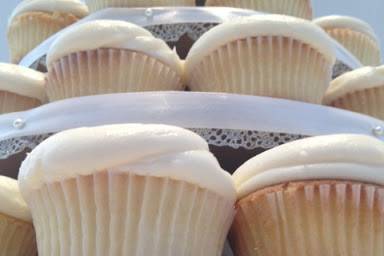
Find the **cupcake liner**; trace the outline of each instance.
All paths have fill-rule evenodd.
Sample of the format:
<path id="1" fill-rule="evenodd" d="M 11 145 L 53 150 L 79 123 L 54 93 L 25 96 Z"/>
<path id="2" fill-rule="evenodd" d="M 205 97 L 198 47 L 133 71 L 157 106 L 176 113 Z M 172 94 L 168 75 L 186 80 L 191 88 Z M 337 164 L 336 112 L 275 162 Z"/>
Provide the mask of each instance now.
<path id="1" fill-rule="evenodd" d="M 171 6 L 195 6 L 195 0 L 154 0 L 150 1 L 136 0 L 85 0 L 86 3 L 89 8 L 90 11 L 93 12 L 102 9 L 116 7 L 114 8 L 119 8 L 123 7 L 127 8 L 136 7 L 148 7 Z"/>
<path id="2" fill-rule="evenodd" d="M 223 92 L 291 99 L 296 100 L 313 103 L 321 103 L 321 100 L 330 82 L 332 74 L 332 64 L 326 60 L 326 58 L 308 45 L 286 37 L 265 36 L 263 37 L 255 37 L 234 41 L 219 48 L 206 57 L 199 63 L 193 67 L 189 68 L 188 72 L 189 79 L 188 83 L 192 91 Z"/>
<path id="3" fill-rule="evenodd" d="M 326 29 L 326 31 L 330 36 L 336 40 L 341 44 L 355 56 L 365 66 L 377 66 L 381 64 L 381 55 L 380 48 L 379 44 L 369 37 L 361 33 L 345 29 Z"/>
<path id="4" fill-rule="evenodd" d="M 204 255 L 221 255 L 227 233 L 233 218 L 234 211 L 232 202 L 196 185 L 172 179 L 141 176 L 128 173 L 113 173 L 105 171 L 89 176 L 83 176 L 58 183 L 49 184 L 31 194 L 30 203 L 36 229 L 39 253 L 40 256 L 62 255 L 81 255 L 85 256 L 104 255 Z"/>
<path id="5" fill-rule="evenodd" d="M 382 103 L 384 99 L 384 86 L 380 87 L 370 88 L 364 90 L 356 91 L 345 95 L 329 103 L 329 105 L 334 107 L 348 110 L 368 115 L 375 117 L 379 119 L 384 120 L 384 107 Z"/>
<path id="6" fill-rule="evenodd" d="M 2 214 L 0 214 L 0 255 L 7 256 L 35 256 L 37 253 L 35 234 L 33 227 L 33 225 Z"/>
<path id="7" fill-rule="evenodd" d="M 268 255 L 281 256 L 290 255 L 300 256 L 309 255 L 364 255 L 375 256 L 384 255 L 384 231 L 383 227 L 384 221 L 384 188 L 378 186 L 353 182 L 333 181 L 310 181 L 306 182 L 297 182 L 279 185 L 256 192 L 238 201 L 238 211 L 230 233 L 230 240 L 236 256 Z"/>
<path id="8" fill-rule="evenodd" d="M 310 20 L 312 20 L 312 5 L 310 0 L 207 0 L 206 3 L 207 6 L 220 6 L 233 7 L 247 9 L 251 9 L 263 12 L 281 14 L 298 17 Z"/>
<path id="9" fill-rule="evenodd" d="M 148 91 L 183 90 L 183 87 L 180 74 L 167 65 L 145 54 L 133 51 L 120 49 L 107 49 L 105 48 L 74 53 L 64 57 L 56 61 L 49 67 L 47 76 L 48 80 L 47 91 L 48 97 L 50 101 L 54 101 L 66 98 L 76 97 L 101 94 L 131 92 Z"/>
<path id="10" fill-rule="evenodd" d="M 32 98 L 25 96 L 19 95 L 11 92 L 3 91 L 0 90 L 0 114 L 2 114 L 14 112 L 23 111 L 37 107 L 41 105 L 41 102 L 37 99 Z"/>
<path id="11" fill-rule="evenodd" d="M 8 43 L 10 50 L 10 54 L 12 63 L 17 63 L 28 53 L 50 36 L 78 20 L 78 18 L 71 14 L 62 13 L 56 12 L 52 13 L 36 12 L 28 12 L 17 17 L 13 20 L 8 31 Z"/>

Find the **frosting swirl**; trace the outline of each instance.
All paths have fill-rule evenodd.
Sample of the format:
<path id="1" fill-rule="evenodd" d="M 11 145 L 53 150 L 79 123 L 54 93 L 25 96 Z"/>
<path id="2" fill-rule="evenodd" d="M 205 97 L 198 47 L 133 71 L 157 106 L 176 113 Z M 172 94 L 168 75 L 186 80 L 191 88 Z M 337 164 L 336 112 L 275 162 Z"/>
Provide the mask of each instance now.
<path id="1" fill-rule="evenodd" d="M 0 213 L 22 220 L 29 222 L 31 222 L 32 218 L 29 210 L 26 203 L 23 199 L 21 195 L 17 181 L 13 179 L 4 176 L 0 176 Z"/>
<path id="2" fill-rule="evenodd" d="M 321 27 L 326 30 L 329 29 L 344 28 L 353 30 L 364 34 L 370 37 L 374 40 L 377 41 L 377 37 L 372 27 L 367 23 L 359 19 L 352 17 L 346 16 L 332 15 L 330 16 L 321 17 L 319 18 L 314 20 L 313 22 L 317 25 Z"/>
<path id="3" fill-rule="evenodd" d="M 202 36 L 193 46 L 188 55 L 186 61 L 186 69 L 191 70 L 194 66 L 198 64 L 201 59 L 219 47 L 235 40 L 251 37 L 260 36 L 282 36 L 292 38 L 301 41 L 310 45 L 321 53 L 333 64 L 335 61 L 335 50 L 331 38 L 320 28 L 307 20 L 283 15 L 257 15 L 249 17 L 239 18 L 226 22 L 213 28 Z"/>
<path id="4" fill-rule="evenodd" d="M 256 190 L 269 186 L 285 182 L 303 180 L 326 179 L 334 179 L 353 180 L 377 184 L 384 185 L 384 143 L 372 137 L 361 135 L 354 135 L 343 134 L 339 135 L 333 135 L 313 137 L 296 141 L 274 148 L 259 155 L 246 162 L 232 175 L 238 192 L 238 197 L 242 197 Z"/>
<path id="5" fill-rule="evenodd" d="M 40 100 L 43 104 L 47 99 L 46 94 L 44 89 L 45 83 L 45 76 L 43 73 L 27 68 L 17 65 L 4 63 L 0 63 L 0 90 L 2 90 L 29 97 L 34 98 Z"/>
<path id="6" fill-rule="evenodd" d="M 48 51 L 47 60 L 48 67 L 54 61 L 72 53 L 77 52 L 102 48 L 108 48 L 127 49 L 147 54 L 167 64 L 180 74 L 182 73 L 181 66 L 181 62 L 177 54 L 170 49 L 164 41 L 156 38 L 147 30 L 134 24 L 122 21 L 110 20 L 97 20 L 75 25 L 63 31 L 57 39 L 53 43 Z"/>
<path id="7" fill-rule="evenodd" d="M 85 4 L 78 0 L 24 0 L 15 8 L 10 17 L 8 27 L 13 19 L 18 16 L 24 13 L 29 12 L 39 11 L 46 12 L 63 12 L 70 13 L 80 18 L 84 17 L 84 16 L 88 15 L 88 8 Z"/>
<path id="8" fill-rule="evenodd" d="M 379 67 L 365 67 L 354 70 L 350 72 L 345 73 L 332 81 L 324 97 L 323 102 L 325 104 L 331 104 L 335 100 L 346 95 L 347 94 L 363 90 L 377 87 L 384 86 L 384 65 Z"/>
<path id="9" fill-rule="evenodd" d="M 75 129 L 62 132 L 51 137 L 36 147 L 22 164 L 19 175 L 19 181 L 23 194 L 27 197 L 30 190 L 38 189 L 44 184 L 72 178 L 81 175 L 90 175 L 96 172 L 106 170 L 113 172 L 128 172 L 140 175 L 146 175 L 158 177 L 167 177 L 192 183 L 204 188 L 214 191 L 220 195 L 235 199 L 235 189 L 230 175 L 221 169 L 215 157 L 209 152 L 207 142 L 196 134 L 181 128 L 163 125 L 124 124 Z"/>

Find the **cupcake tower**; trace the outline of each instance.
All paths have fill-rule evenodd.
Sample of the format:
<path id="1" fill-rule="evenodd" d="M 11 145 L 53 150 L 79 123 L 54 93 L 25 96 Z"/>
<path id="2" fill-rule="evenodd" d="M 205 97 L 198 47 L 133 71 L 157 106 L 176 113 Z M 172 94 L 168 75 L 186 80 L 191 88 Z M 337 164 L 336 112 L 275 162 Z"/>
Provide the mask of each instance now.
<path id="1" fill-rule="evenodd" d="M 384 192 L 384 143 L 368 136 L 346 134 L 308 138 L 283 145 L 256 156 L 242 165 L 232 176 L 222 169 L 203 138 L 188 130 L 168 125 L 117 124 L 63 131 L 49 138 L 35 148 L 24 161 L 20 170 L 18 182 L 0 177 L 0 255 L 48 256 L 101 255 L 161 255 L 221 255 L 228 235 L 235 256 L 268 255 L 383 255 Z M 234 19 L 215 26 L 195 41 L 184 61 L 162 40 L 154 36 L 146 29 L 128 22 L 113 20 L 92 20 L 70 25 L 88 14 L 107 8 L 122 8 L 168 6 L 194 6 L 196 1 L 180 0 L 138 1 L 130 0 L 86 0 L 86 5 L 76 0 L 24 0 L 13 12 L 9 21 L 8 34 L 12 62 L 17 63 L 31 50 L 53 34 L 59 33 L 47 51 L 47 74 L 12 64 L 0 64 L 0 91 L 1 113 L 28 110 L 44 103 L 86 96 L 147 91 L 180 91 L 219 92 L 284 99 L 343 108 L 384 119 L 381 88 L 384 84 L 382 67 L 365 67 L 345 74 L 332 81 L 332 69 L 336 61 L 335 40 L 346 47 L 364 65 L 380 66 L 380 51 L 374 31 L 365 23 L 354 18 L 334 16 L 312 21 L 311 1 L 303 0 L 207 0 L 205 5 L 244 8 L 275 14 L 255 15 Z"/>

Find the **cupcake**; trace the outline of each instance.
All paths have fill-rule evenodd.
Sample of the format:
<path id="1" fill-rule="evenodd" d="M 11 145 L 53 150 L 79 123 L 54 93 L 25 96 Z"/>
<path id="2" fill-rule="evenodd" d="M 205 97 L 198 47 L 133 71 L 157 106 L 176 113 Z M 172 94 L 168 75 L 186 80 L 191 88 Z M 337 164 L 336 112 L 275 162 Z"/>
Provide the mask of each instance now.
<path id="1" fill-rule="evenodd" d="M 66 30 L 52 43 L 47 56 L 48 77 L 47 93 L 50 101 L 67 98 L 99 94 L 145 91 L 183 90 L 181 62 L 177 54 L 170 49 L 165 42 L 152 36 L 150 32 L 129 22 L 106 20 L 99 20 L 80 24 Z"/>
<path id="2" fill-rule="evenodd" d="M 35 234 L 30 213 L 28 208 L 20 193 L 17 181 L 8 177 L 0 176 L 0 255 L 9 256 L 35 256 L 37 253 Z"/>
<path id="3" fill-rule="evenodd" d="M 354 55 L 364 66 L 376 66 L 381 64 L 381 59 L 380 44 L 376 35 L 370 25 L 363 21 L 352 17 L 342 16 L 327 16 L 315 20 L 313 22 L 321 27 L 333 38 L 341 44 Z"/>
<path id="4" fill-rule="evenodd" d="M 189 87 L 193 91 L 223 92 L 283 98 L 319 104 L 331 80 L 332 72 L 332 67 L 335 62 L 335 55 L 332 41 L 326 33 L 310 22 L 305 20 L 287 16 L 275 15 L 259 15 L 226 22 L 213 28 L 202 36 L 194 45 L 187 56 L 185 66 L 187 80 Z"/>
<path id="5" fill-rule="evenodd" d="M 238 256 L 267 255 L 281 256 L 290 255 L 302 256 L 311 255 L 384 255 L 384 247 L 382 241 L 384 230 L 382 226 L 384 221 L 384 145 L 382 141 L 364 135 L 330 135 L 309 138 L 282 145 L 257 156 L 244 164 L 233 175 L 238 194 L 237 211 L 230 233 L 230 239 L 234 254 Z"/>
<path id="6" fill-rule="evenodd" d="M 0 114 L 27 110 L 38 106 L 45 102 L 46 102 L 46 95 L 44 90 L 45 80 L 45 76 L 44 74 L 31 69 L 11 64 L 0 63 Z"/>
<path id="7" fill-rule="evenodd" d="M 148 1 L 138 0 L 85 0 L 85 1 L 89 7 L 90 11 L 96 11 L 101 9 L 110 8 L 119 8 L 123 7 L 127 8 L 138 7 L 150 7 L 173 6 L 195 6 L 195 0 L 152 0 Z"/>
<path id="8" fill-rule="evenodd" d="M 7 35 L 11 58 L 12 63 L 17 63 L 29 52 L 50 36 L 87 15 L 88 11 L 87 7 L 81 2 L 78 0 L 24 0 L 16 7 L 11 16 L 8 23 L 8 30 Z"/>
<path id="9" fill-rule="evenodd" d="M 384 100 L 384 66 L 378 67 L 365 67 L 346 73 L 332 81 L 332 82 L 323 100 L 323 104 L 365 114 L 384 120 L 384 107 L 382 103 Z"/>
<path id="10" fill-rule="evenodd" d="M 22 164 L 19 177 L 22 194 L 30 206 L 37 235 L 39 256 L 66 255 L 119 255 L 209 255 L 221 256 L 226 236 L 233 219 L 236 193 L 231 176 L 221 169 L 216 159 L 208 150 L 208 144 L 196 134 L 181 128 L 159 125 L 126 124 L 76 129 L 58 133 L 37 146 Z"/>
<path id="11" fill-rule="evenodd" d="M 247 9 L 251 9 L 262 12 L 280 14 L 288 15 L 311 20 L 312 18 L 312 5 L 311 0 L 257 0 L 207 0 L 206 3 L 207 6 L 221 6 L 241 8 Z"/>

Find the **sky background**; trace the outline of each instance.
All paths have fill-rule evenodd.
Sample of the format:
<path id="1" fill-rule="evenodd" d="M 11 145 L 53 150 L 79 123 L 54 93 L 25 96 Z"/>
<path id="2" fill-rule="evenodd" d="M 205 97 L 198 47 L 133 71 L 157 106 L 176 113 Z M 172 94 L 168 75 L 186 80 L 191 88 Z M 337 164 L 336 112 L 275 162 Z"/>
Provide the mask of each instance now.
<path id="1" fill-rule="evenodd" d="M 336 14 L 349 15 L 357 17 L 366 21 L 372 25 L 380 39 L 382 49 L 384 49 L 384 0 L 312 0 L 314 12 L 316 17 L 327 15 Z M 8 62 L 8 50 L 6 38 L 6 34 L 7 20 L 13 9 L 21 1 L 17 0 L 3 0 L 1 5 L 0 14 L 0 61 L 4 62 Z M 384 51 L 383 53 L 383 60 L 384 58 Z"/>

